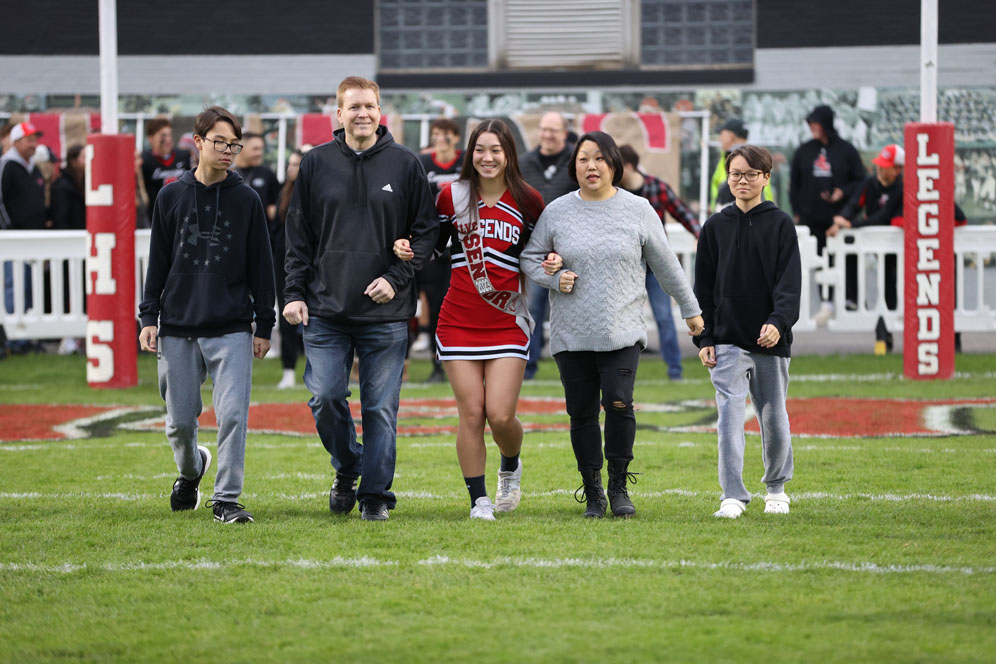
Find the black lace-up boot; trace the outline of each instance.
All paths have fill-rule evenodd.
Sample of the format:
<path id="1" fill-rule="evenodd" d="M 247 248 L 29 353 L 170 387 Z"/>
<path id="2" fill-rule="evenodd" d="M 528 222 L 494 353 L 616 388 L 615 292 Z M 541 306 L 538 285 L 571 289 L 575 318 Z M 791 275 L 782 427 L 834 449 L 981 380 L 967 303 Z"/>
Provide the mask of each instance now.
<path id="1" fill-rule="evenodd" d="M 635 484 L 637 480 L 634 473 L 628 472 L 629 460 L 621 459 L 608 459 L 608 496 L 613 516 L 620 517 L 629 517 L 635 515 L 635 507 L 629 497 L 626 486 L 628 481 Z"/>
<path id="2" fill-rule="evenodd" d="M 607 502 L 602 484 L 600 469 L 587 469 L 581 471 L 583 483 L 575 492 L 575 499 L 580 503 L 586 503 L 585 518 L 601 518 L 606 514 Z"/>

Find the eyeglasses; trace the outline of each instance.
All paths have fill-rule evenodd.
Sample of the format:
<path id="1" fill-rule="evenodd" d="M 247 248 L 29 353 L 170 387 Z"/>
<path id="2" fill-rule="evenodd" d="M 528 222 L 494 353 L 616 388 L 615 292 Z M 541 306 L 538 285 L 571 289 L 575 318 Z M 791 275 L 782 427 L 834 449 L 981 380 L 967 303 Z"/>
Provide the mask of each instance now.
<path id="1" fill-rule="evenodd" d="M 742 178 L 746 178 L 747 182 L 756 182 L 763 173 L 760 171 L 754 171 L 744 172 L 732 171 L 728 173 L 728 180 L 735 183 L 741 181 Z"/>
<path id="2" fill-rule="evenodd" d="M 213 143 L 214 150 L 220 153 L 224 153 L 226 149 L 230 149 L 233 155 L 237 155 L 242 151 L 244 146 L 238 143 L 229 143 L 222 140 L 214 139 L 208 139 L 204 137 L 200 137 L 205 141 Z"/>

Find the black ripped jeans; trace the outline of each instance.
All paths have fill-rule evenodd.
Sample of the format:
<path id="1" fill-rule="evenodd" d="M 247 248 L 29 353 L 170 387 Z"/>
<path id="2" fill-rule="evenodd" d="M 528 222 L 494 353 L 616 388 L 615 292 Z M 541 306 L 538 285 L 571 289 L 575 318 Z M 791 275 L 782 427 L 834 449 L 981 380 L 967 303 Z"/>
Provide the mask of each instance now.
<path id="1" fill-rule="evenodd" d="M 638 344 L 624 349 L 604 352 L 582 351 L 563 351 L 555 355 L 565 393 L 566 408 L 570 418 L 570 435 L 579 470 L 601 469 L 603 464 L 601 434 L 599 419 L 601 407 L 605 408 L 605 458 L 631 460 L 635 436 L 636 426 L 633 404 L 634 385 L 641 349 Z"/>

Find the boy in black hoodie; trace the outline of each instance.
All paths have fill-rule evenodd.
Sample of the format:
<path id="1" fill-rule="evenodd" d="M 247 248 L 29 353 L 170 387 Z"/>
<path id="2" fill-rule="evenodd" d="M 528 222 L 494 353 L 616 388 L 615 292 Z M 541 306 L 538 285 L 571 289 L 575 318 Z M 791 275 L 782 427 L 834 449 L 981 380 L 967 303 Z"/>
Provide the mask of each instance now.
<path id="1" fill-rule="evenodd" d="M 303 380 L 314 397 L 309 401 L 320 438 L 337 472 L 328 499 L 332 514 L 348 514 L 359 500 L 362 520 L 385 521 L 397 502 L 391 488 L 394 479 L 397 414 L 407 341 L 407 325 L 415 311 L 414 272 L 431 256 L 439 230 L 438 218 L 426 175 L 416 154 L 395 141 L 380 121 L 379 88 L 374 81 L 350 76 L 340 83 L 337 94 L 337 118 L 343 129 L 334 131 L 334 140 L 310 150 L 303 159 L 286 221 L 286 271 L 284 316 L 293 326 L 303 322 L 307 363 Z M 363 438 L 359 445 L 347 398 L 351 394 L 348 383 L 355 350 L 359 363 Z M 393 254 L 394 240 L 410 237 L 415 259 L 404 263 Z"/>
<path id="2" fill-rule="evenodd" d="M 207 448 L 197 444 L 198 418 L 202 410 L 200 388 L 208 374 L 213 382 L 213 402 L 218 428 L 218 468 L 211 505 L 215 520 L 225 523 L 249 523 L 254 517 L 237 501 L 242 492 L 244 461 L 251 382 L 251 357 L 263 358 L 269 350 L 271 330 L 275 322 L 274 274 L 265 214 L 258 194 L 236 174 L 228 171 L 240 149 L 241 125 L 229 111 L 213 106 L 196 117 L 194 140 L 201 157 L 197 169 L 185 172 L 178 181 L 164 186 L 154 204 L 149 259 L 143 300 L 140 305 L 141 349 L 157 353 L 160 392 L 167 405 L 166 431 L 180 475 L 173 486 L 170 502 L 173 511 L 196 509 L 200 502 L 199 484 L 212 459 Z"/>
<path id="3" fill-rule="evenodd" d="M 762 201 L 762 190 L 769 184 L 772 162 L 770 154 L 762 148 L 746 144 L 733 149 L 726 160 L 729 184 L 737 201 L 708 219 L 703 227 L 698 244 L 694 290 L 703 312 L 705 327 L 701 335 L 694 338 L 702 364 L 708 368 L 717 394 L 719 449 L 719 479 L 723 492 L 717 517 L 738 518 L 752 498 L 743 481 L 745 399 L 750 395 L 760 425 L 765 462 L 766 513 L 788 513 L 790 502 L 783 485 L 792 478 L 793 466 L 790 431 L 786 406 L 792 327 L 799 317 L 801 273 L 797 234 L 791 218 L 770 201 Z"/>

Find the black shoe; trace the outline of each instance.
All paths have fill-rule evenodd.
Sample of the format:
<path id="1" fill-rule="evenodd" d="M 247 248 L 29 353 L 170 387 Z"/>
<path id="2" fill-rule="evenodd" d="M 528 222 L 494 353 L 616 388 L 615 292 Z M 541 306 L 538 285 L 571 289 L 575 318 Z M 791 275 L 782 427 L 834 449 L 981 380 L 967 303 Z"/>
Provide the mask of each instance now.
<path id="1" fill-rule="evenodd" d="M 195 480 L 189 480 L 181 476 L 175 480 L 170 498 L 170 502 L 172 511 L 193 510 L 200 506 L 200 498 L 199 484 L 211 462 L 211 453 L 205 446 L 198 446 L 202 461 L 202 469 L 200 474 Z"/>
<path id="2" fill-rule="evenodd" d="M 343 515 L 350 513 L 356 503 L 356 497 L 357 477 L 343 474 L 337 473 L 330 491 L 329 498 L 329 506 L 331 513 Z"/>
<path id="3" fill-rule="evenodd" d="M 245 510 L 244 506 L 236 502 L 231 502 L 215 501 L 211 500 L 204 505 L 213 509 L 214 520 L 223 523 L 250 523 L 254 522 L 253 515 Z"/>
<path id="4" fill-rule="evenodd" d="M 607 507 L 607 502 L 601 480 L 601 469 L 587 469 L 581 471 L 583 483 L 575 492 L 575 499 L 580 503 L 586 503 L 585 518 L 602 518 L 605 514 Z"/>
<path id="5" fill-rule="evenodd" d="M 607 492 L 613 516 L 620 517 L 629 517 L 635 515 L 635 507 L 629 497 L 626 486 L 627 482 L 636 483 L 636 473 L 627 472 L 629 460 L 615 459 L 608 459 L 608 488 Z"/>
<path id="6" fill-rule="evenodd" d="M 430 383 L 441 383 L 446 381 L 446 377 L 444 372 L 441 367 L 435 367 L 430 375 L 425 382 Z"/>
<path id="7" fill-rule="evenodd" d="M 368 521 L 386 521 L 389 517 L 389 511 L 386 504 L 378 501 L 366 501 L 361 503 L 360 510 L 361 519 Z"/>

